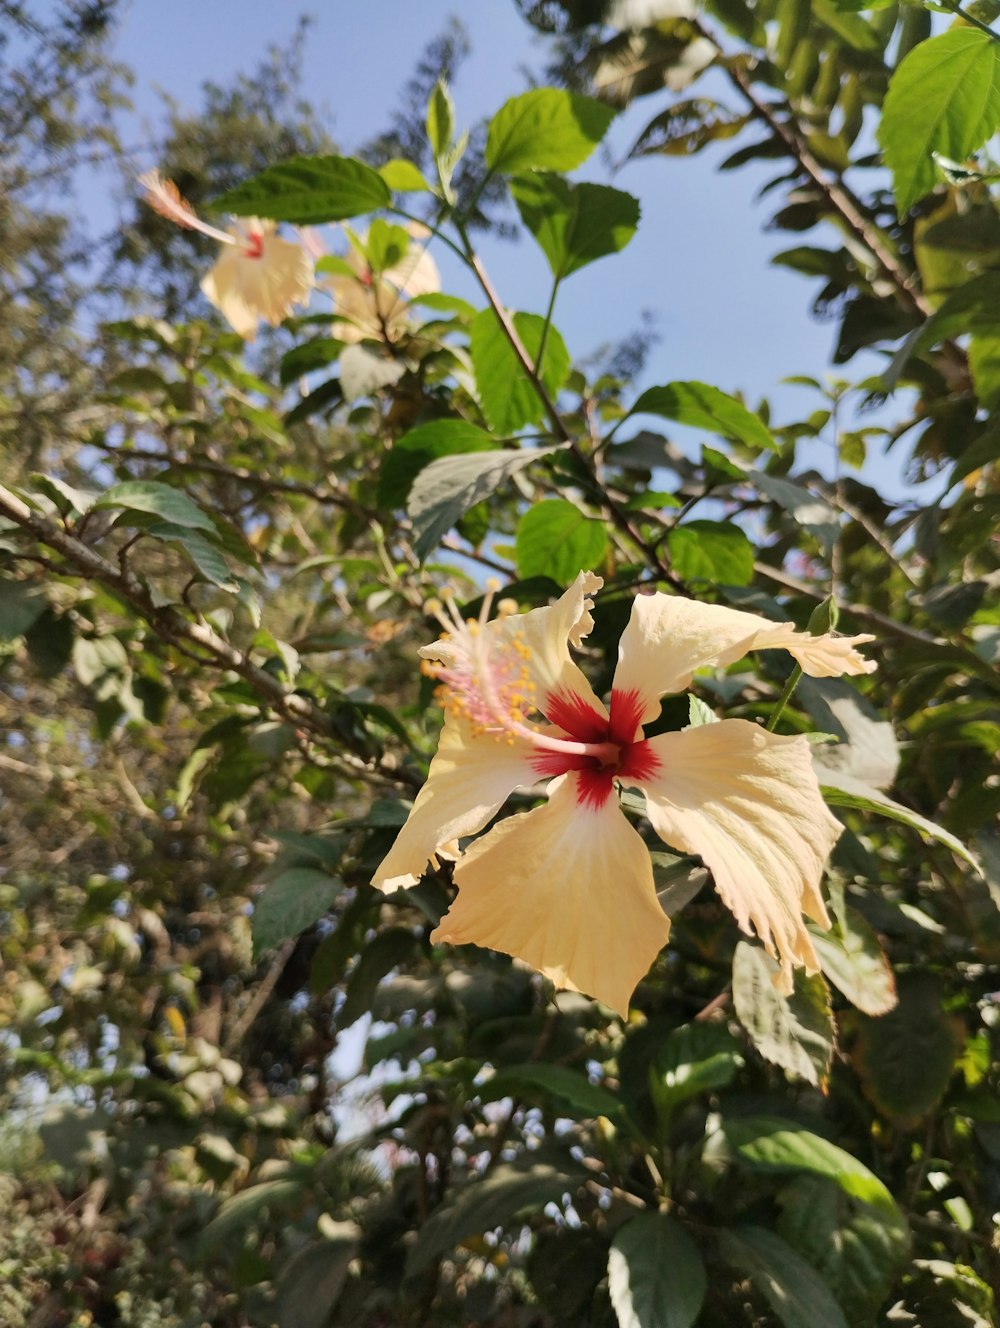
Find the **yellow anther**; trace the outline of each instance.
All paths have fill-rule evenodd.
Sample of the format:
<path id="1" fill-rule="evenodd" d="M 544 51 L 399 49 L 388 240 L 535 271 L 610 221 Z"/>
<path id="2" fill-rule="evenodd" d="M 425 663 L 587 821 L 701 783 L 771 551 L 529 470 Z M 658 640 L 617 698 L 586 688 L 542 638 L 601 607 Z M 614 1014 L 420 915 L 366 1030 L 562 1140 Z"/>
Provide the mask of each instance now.
<path id="1" fill-rule="evenodd" d="M 503 618 L 516 614 L 519 610 L 519 606 L 516 600 L 510 597 L 506 597 L 497 602 L 497 616 Z"/>

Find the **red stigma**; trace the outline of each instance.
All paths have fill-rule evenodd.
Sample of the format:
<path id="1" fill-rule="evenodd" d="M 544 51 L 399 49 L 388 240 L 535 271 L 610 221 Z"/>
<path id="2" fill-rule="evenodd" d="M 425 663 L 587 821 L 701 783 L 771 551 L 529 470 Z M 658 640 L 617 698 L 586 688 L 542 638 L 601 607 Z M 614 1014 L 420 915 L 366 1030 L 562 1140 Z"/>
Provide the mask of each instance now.
<path id="1" fill-rule="evenodd" d="M 259 259 L 263 257 L 264 245 L 264 239 L 262 234 L 258 232 L 250 232 L 247 236 L 242 251 L 244 257 L 251 259 Z"/>
<path id="2" fill-rule="evenodd" d="M 577 797 L 579 806 L 599 810 L 612 794 L 615 777 L 638 781 L 649 779 L 661 763 L 641 734 L 640 719 L 643 706 L 638 693 L 614 690 L 611 697 L 610 718 L 605 718 L 576 693 L 561 690 L 547 697 L 543 708 L 545 716 L 571 740 L 590 744 L 611 743 L 619 749 L 615 762 L 601 762 L 596 756 L 540 750 L 532 757 L 532 765 L 540 776 L 548 777 L 577 772 Z"/>

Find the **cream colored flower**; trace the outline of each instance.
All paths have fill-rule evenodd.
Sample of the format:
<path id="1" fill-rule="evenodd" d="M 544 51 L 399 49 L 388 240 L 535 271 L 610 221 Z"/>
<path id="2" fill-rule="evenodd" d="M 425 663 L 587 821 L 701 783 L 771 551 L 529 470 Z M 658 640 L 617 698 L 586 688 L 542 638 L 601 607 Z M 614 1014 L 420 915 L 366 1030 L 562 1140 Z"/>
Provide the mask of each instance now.
<path id="1" fill-rule="evenodd" d="M 661 695 L 685 688 L 698 668 L 732 662 L 753 649 L 783 647 L 813 676 L 866 673 L 875 667 L 854 648 L 872 637 L 815 636 L 735 610 L 658 593 L 635 598 L 606 709 L 568 653 L 592 629 L 591 597 L 603 581 L 584 572 L 554 605 L 488 620 L 491 593 L 477 621 L 438 612 L 446 630 L 441 640 L 421 650 L 426 670 L 439 680 L 446 716 L 437 753 L 407 821 L 372 881 L 385 892 L 414 885 L 432 859 L 454 858 L 458 895 L 431 940 L 482 945 L 521 958 L 560 986 L 592 995 L 624 1015 L 633 990 L 668 938 L 670 923 L 657 902 L 648 850 L 617 804 L 616 784 L 640 788 L 655 833 L 682 852 L 700 855 L 741 929 L 755 932 L 780 965 L 780 988 L 790 992 L 795 964 L 817 972 L 817 958 L 801 915 L 830 926 L 819 888 L 824 865 L 841 829 L 821 798 L 806 738 L 775 735 L 746 720 L 724 720 L 646 739 L 641 726 L 659 715 Z M 504 820 L 462 853 L 458 841 L 482 830 L 513 790 L 552 776 L 547 804 Z"/>
<path id="2" fill-rule="evenodd" d="M 331 274 L 322 282 L 333 296 L 337 315 L 332 328 L 334 335 L 343 342 L 354 344 L 366 339 L 394 343 L 410 328 L 408 300 L 440 290 L 440 276 L 436 265 L 425 245 L 426 229 L 410 226 L 413 242 L 399 263 L 376 274 L 372 272 L 359 252 L 352 248 L 345 260 L 355 275 Z M 365 241 L 362 235 L 358 246 L 363 250 Z"/>
<path id="3" fill-rule="evenodd" d="M 275 326 L 290 315 L 294 304 L 306 304 L 314 282 L 312 258 L 302 245 L 278 237 L 275 222 L 250 217 L 237 220 L 224 232 L 201 221 L 170 180 L 163 180 L 155 170 L 139 178 L 147 193 L 147 201 L 156 211 L 186 228 L 195 229 L 218 240 L 223 247 L 218 260 L 199 285 L 208 300 L 217 307 L 236 332 L 248 342 L 255 339 L 260 318 Z"/>

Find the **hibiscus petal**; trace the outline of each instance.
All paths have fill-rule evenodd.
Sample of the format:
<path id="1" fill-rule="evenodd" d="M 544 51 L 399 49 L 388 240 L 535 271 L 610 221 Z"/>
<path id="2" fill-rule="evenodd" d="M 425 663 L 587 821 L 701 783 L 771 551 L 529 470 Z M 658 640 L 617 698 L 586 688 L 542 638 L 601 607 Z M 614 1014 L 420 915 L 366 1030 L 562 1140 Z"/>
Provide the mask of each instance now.
<path id="1" fill-rule="evenodd" d="M 576 774 L 550 784 L 551 799 L 543 806 L 504 820 L 468 850 L 456 869 L 457 898 L 430 939 L 459 944 L 472 943 L 510 954 L 533 966 L 559 986 L 595 997 L 625 1017 L 635 987 L 669 937 L 669 921 L 657 902 L 648 850 L 612 797 L 599 807 L 581 803 Z"/>
<path id="2" fill-rule="evenodd" d="M 313 283 L 313 261 L 301 245 L 283 239 L 275 234 L 273 224 L 248 219 L 241 228 L 231 230 L 238 243 L 225 246 L 217 262 L 201 282 L 202 292 L 223 314 L 232 327 L 246 340 L 254 340 L 259 318 L 275 326 L 290 314 L 295 303 L 306 303 Z M 248 235 L 261 246 L 258 254 L 247 253 L 246 246 Z"/>
<path id="3" fill-rule="evenodd" d="M 652 738 L 647 744 L 661 762 L 656 772 L 639 784 L 646 796 L 647 815 L 658 835 L 674 848 L 701 856 L 713 875 L 717 890 L 742 930 L 752 935 L 751 926 L 781 966 L 781 990 L 791 991 L 793 965 L 804 965 L 809 972 L 819 971 L 818 960 L 802 919 L 803 912 L 826 929 L 831 925 L 818 887 L 826 860 L 842 829 L 823 802 L 805 738 L 775 735 L 745 720 L 726 720 Z"/>
<path id="4" fill-rule="evenodd" d="M 515 788 L 534 784 L 538 778 L 529 760 L 534 751 L 529 745 L 487 735 L 473 736 L 467 723 L 449 718 L 444 724 L 437 753 L 431 763 L 428 776 L 394 844 L 376 871 L 372 884 L 386 892 L 415 885 L 434 855 L 457 856 L 457 839 L 476 833 L 487 823 Z"/>
<path id="5" fill-rule="evenodd" d="M 876 663 L 863 659 L 854 646 L 875 639 L 871 636 L 837 637 L 830 635 L 813 636 L 787 623 L 773 623 L 753 614 L 661 593 L 636 596 L 629 622 L 622 636 L 613 688 L 623 694 L 635 694 L 643 704 L 641 723 L 648 723 L 660 714 L 659 697 L 686 689 L 698 669 L 711 665 L 729 665 L 754 649 L 787 649 L 808 675 L 825 677 L 872 672 Z"/>

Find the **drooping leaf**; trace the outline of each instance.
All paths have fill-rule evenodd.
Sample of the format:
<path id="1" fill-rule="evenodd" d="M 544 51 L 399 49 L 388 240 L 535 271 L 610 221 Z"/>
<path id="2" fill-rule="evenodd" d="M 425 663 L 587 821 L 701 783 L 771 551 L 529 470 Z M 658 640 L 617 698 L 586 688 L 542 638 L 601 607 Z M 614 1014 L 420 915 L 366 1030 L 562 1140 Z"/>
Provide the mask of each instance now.
<path id="1" fill-rule="evenodd" d="M 116 508 L 155 515 L 177 526 L 206 531 L 214 535 L 217 531 L 214 522 L 187 494 L 160 481 L 127 481 L 113 486 L 100 496 L 93 506 L 96 511 Z"/>
<path id="2" fill-rule="evenodd" d="M 754 1287 L 767 1299 L 784 1328 L 850 1328 L 829 1287 L 809 1263 L 774 1232 L 762 1227 L 747 1225 L 720 1231 L 719 1249 L 726 1261 L 746 1276 Z"/>
<path id="3" fill-rule="evenodd" d="M 434 1211 L 418 1232 L 407 1258 L 407 1273 L 413 1275 L 466 1239 L 507 1224 L 523 1209 L 538 1209 L 547 1203 L 560 1201 L 565 1194 L 572 1195 L 589 1174 L 568 1160 L 561 1166 L 537 1160 L 529 1154 L 515 1163 L 497 1165 L 484 1180 L 474 1179 L 453 1193 L 449 1200 Z"/>
<path id="4" fill-rule="evenodd" d="M 708 430 L 721 436 L 741 442 L 752 448 L 774 450 L 777 444 L 767 427 L 739 401 L 711 385 L 693 381 L 672 383 L 647 389 L 632 406 L 629 414 L 653 414 L 687 425 Z"/>
<path id="5" fill-rule="evenodd" d="M 694 520 L 672 528 L 669 533 L 667 543 L 672 566 L 678 575 L 686 581 L 707 581 L 715 585 L 745 586 L 753 579 L 754 549 L 745 533 L 736 525 L 704 520 Z"/>
<path id="6" fill-rule="evenodd" d="M 795 991 L 787 998 L 774 987 L 772 979 L 778 971 L 777 963 L 759 946 L 742 941 L 737 944 L 733 960 L 733 999 L 737 1016 L 759 1052 L 765 1059 L 814 1084 L 825 1084 L 834 1048 L 834 1034 L 828 994 L 822 978 L 817 975 L 809 976 L 800 968 L 795 969 Z"/>
<path id="7" fill-rule="evenodd" d="M 516 539 L 518 575 L 523 579 L 533 576 L 547 575 L 562 585 L 569 585 L 580 571 L 592 570 L 602 564 L 608 541 L 603 523 L 587 516 L 575 504 L 563 499 L 549 499 L 529 509 L 519 523 Z"/>
<path id="8" fill-rule="evenodd" d="M 26 633 L 48 607 L 48 599 L 41 586 L 36 583 L 1 577 L 0 582 L 0 640 L 12 641 Z"/>
<path id="9" fill-rule="evenodd" d="M 415 933 L 402 927 L 391 927 L 379 933 L 364 948 L 348 982 L 346 996 L 337 1013 L 338 1028 L 346 1028 L 372 1009 L 376 990 L 387 974 L 412 956 L 419 940 Z"/>
<path id="10" fill-rule="evenodd" d="M 357 159 L 333 155 L 306 156 L 299 155 L 271 166 L 250 180 L 230 190 L 214 201 L 214 208 L 237 215 L 253 215 L 301 225 L 315 225 L 348 219 L 387 206 L 391 201 L 390 187 L 379 173 Z"/>
<path id="11" fill-rule="evenodd" d="M 825 932 L 817 927 L 810 927 L 813 942 L 824 975 L 856 1008 L 872 1016 L 881 1016 L 895 1007 L 897 998 L 893 970 L 873 930 L 857 910 L 847 909 L 836 930 Z"/>
<path id="12" fill-rule="evenodd" d="M 814 762 L 818 770 L 839 772 L 877 788 L 889 787 L 894 781 L 899 767 L 900 748 L 891 724 L 886 721 L 862 693 L 848 681 L 835 678 L 813 678 L 806 676 L 799 681 L 795 694 L 821 732 L 836 736 L 840 741 L 814 752 Z"/>
<path id="13" fill-rule="evenodd" d="M 305 1192 L 303 1181 L 297 1178 L 281 1179 L 276 1178 L 257 1183 L 238 1192 L 223 1202 L 216 1215 L 201 1231 L 198 1241 L 199 1250 L 204 1254 L 209 1253 L 225 1242 L 231 1241 L 233 1237 L 265 1209 L 285 1211 L 302 1202 Z"/>
<path id="14" fill-rule="evenodd" d="M 840 524 L 836 512 L 822 497 L 810 493 L 806 488 L 789 480 L 752 469 L 747 472 L 747 476 L 763 494 L 788 512 L 791 517 L 815 538 L 826 557 L 830 557 L 839 534 Z"/>
<path id="15" fill-rule="evenodd" d="M 421 470 L 410 490 L 407 509 L 413 521 L 416 553 L 422 560 L 438 545 L 442 537 L 470 507 L 494 493 L 510 476 L 533 462 L 558 450 L 553 447 L 508 451 L 493 451 L 442 457 Z"/>
<path id="16" fill-rule="evenodd" d="M 541 421 L 546 412 L 537 391 L 528 378 L 516 353 L 492 311 L 488 309 L 479 313 L 473 321 L 470 336 L 470 347 L 475 375 L 483 411 L 492 429 L 502 435 Z M 551 399 L 565 383 L 570 367 L 569 353 L 557 328 L 550 326 L 545 340 L 543 360 L 537 374 Z M 513 317 L 513 325 L 532 363 L 536 365 L 546 321 L 541 316 L 517 312 Z"/>
<path id="17" fill-rule="evenodd" d="M 238 591 L 239 585 L 221 552 L 199 531 L 168 522 L 157 522 L 147 527 L 147 533 L 155 538 L 172 543 L 184 550 L 206 580 L 222 589 L 232 592 Z"/>
<path id="18" fill-rule="evenodd" d="M 891 78 L 878 132 L 887 165 L 892 170 L 895 198 L 901 215 L 940 181 L 932 153 L 961 161 L 987 141 L 1000 128 L 1000 45 L 976 27 L 956 26 L 919 44 L 905 56 Z"/>
<path id="19" fill-rule="evenodd" d="M 624 249 L 634 234 L 639 221 L 640 205 L 633 196 L 608 186 L 589 183 L 573 183 L 557 175 L 539 172 L 513 181 L 512 192 L 523 222 L 546 255 L 555 279 L 560 280 L 597 259 Z"/>
<path id="20" fill-rule="evenodd" d="M 615 114 L 612 108 L 592 98 L 554 88 L 538 88 L 512 98 L 494 115 L 489 124 L 485 156 L 487 166 L 495 173 L 510 174 L 531 170 L 569 171 L 583 163 L 604 136 Z"/>
<path id="21" fill-rule="evenodd" d="M 701 1310 L 707 1287 L 705 1268 L 697 1247 L 682 1223 L 670 1214 L 650 1212 L 637 1216 L 620 1227 L 615 1236 L 608 1259 L 609 1292 L 620 1328 L 692 1328 Z"/>
<path id="22" fill-rule="evenodd" d="M 252 925 L 253 944 L 255 954 L 277 947 L 284 940 L 299 935 L 322 917 L 343 889 L 342 881 L 326 872 L 312 868 L 299 867 L 286 870 L 273 879 L 255 903 Z"/>

